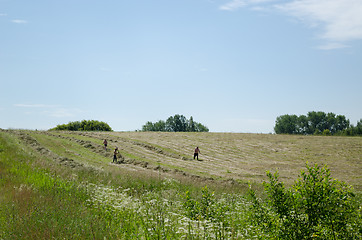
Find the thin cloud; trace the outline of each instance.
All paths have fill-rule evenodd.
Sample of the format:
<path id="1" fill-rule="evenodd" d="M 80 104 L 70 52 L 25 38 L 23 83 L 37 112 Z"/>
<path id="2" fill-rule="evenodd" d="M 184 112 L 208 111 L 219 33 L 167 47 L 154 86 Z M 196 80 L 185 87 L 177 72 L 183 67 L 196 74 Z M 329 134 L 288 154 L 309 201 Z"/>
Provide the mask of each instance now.
<path id="1" fill-rule="evenodd" d="M 68 117 L 72 117 L 76 115 L 74 110 L 63 108 L 58 108 L 60 109 L 55 109 L 51 111 L 45 111 L 44 113 L 49 116 L 59 118 Z"/>
<path id="2" fill-rule="evenodd" d="M 28 22 L 29 21 L 18 19 L 14 19 L 10 21 L 17 24 L 27 24 Z"/>
<path id="3" fill-rule="evenodd" d="M 8 15 L 4 13 L 0 13 L 0 17 L 4 17 Z"/>
<path id="4" fill-rule="evenodd" d="M 85 113 L 85 111 L 75 108 L 66 108 L 60 105 L 56 105 L 38 104 L 25 104 L 19 103 L 21 104 L 14 104 L 13 106 L 21 108 L 27 109 L 26 115 L 27 114 L 40 114 L 45 115 L 51 117 L 61 118 L 66 117 L 72 117 Z M 32 110 L 29 109 L 34 109 Z"/>
<path id="5" fill-rule="evenodd" d="M 246 7 L 252 10 L 264 10 L 269 9 L 271 12 L 276 10 L 293 17 L 310 27 L 318 30 L 317 37 L 325 42 L 325 43 L 317 48 L 327 50 L 344 48 L 349 47 L 347 42 L 358 40 L 362 40 L 362 0 L 294 0 L 290 1 L 280 0 L 233 0 L 219 7 L 220 10 L 233 11 Z"/>
<path id="6" fill-rule="evenodd" d="M 49 111 L 45 111 L 44 113 L 49 116 L 52 117 L 60 118 L 71 117 L 75 117 L 81 115 L 82 115 L 87 112 L 86 111 L 76 108 L 57 108 Z"/>
<path id="7" fill-rule="evenodd" d="M 276 0 L 233 0 L 225 4 L 220 6 L 219 9 L 221 10 L 230 11 L 234 11 L 239 9 L 245 7 L 252 5 L 265 4 L 263 3 L 272 2 Z"/>
<path id="8" fill-rule="evenodd" d="M 328 42 L 330 43 L 327 43 L 323 45 L 318 46 L 317 48 L 323 50 L 329 50 L 338 49 L 351 47 L 345 44 L 332 42 Z"/>
<path id="9" fill-rule="evenodd" d="M 362 39 L 362 0 L 320 0 L 316 1 L 312 0 L 301 0 L 297 1 L 295 0 L 292 2 L 277 6 L 277 8 L 292 16 L 293 16 L 312 27 L 320 27 L 323 32 L 318 36 L 322 39 L 324 39 L 330 42 L 341 43 L 343 42 Z"/>
<path id="10" fill-rule="evenodd" d="M 245 6 L 246 6 L 246 1 L 242 0 L 234 0 L 232 1 L 227 3 L 219 7 L 220 10 L 233 11 L 234 11 Z"/>
<path id="11" fill-rule="evenodd" d="M 55 107 L 54 105 L 38 104 L 14 104 L 15 107 L 31 108 L 46 108 Z"/>

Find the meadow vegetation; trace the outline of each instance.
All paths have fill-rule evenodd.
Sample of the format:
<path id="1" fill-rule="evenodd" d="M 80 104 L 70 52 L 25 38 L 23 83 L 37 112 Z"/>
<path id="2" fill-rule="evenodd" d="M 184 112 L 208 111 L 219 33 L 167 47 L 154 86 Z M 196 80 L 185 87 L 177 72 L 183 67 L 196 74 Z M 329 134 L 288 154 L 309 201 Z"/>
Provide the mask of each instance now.
<path id="1" fill-rule="evenodd" d="M 315 137 L 303 137 L 245 134 L 181 133 L 100 133 L 50 132 L 3 130 L 0 134 L 0 222 L 0 239 L 358 239 L 362 237 L 360 196 L 361 138 Z M 112 152 L 103 150 L 102 141 L 106 137 L 111 148 L 119 146 L 124 164 L 111 164 Z M 201 161 L 193 161 L 189 155 L 196 143 L 202 148 Z M 355 183 L 356 189 L 343 182 Z M 336 175 L 345 181 L 335 179 Z M 266 174 L 266 170 L 274 171 Z M 306 165 L 307 161 L 314 162 Z M 346 167 L 351 171 L 345 172 Z"/>
<path id="2" fill-rule="evenodd" d="M 70 122 L 67 124 L 61 124 L 56 126 L 55 128 L 49 130 L 56 130 L 61 131 L 59 130 L 65 131 L 63 130 L 70 131 L 112 131 L 112 128 L 106 123 L 101 121 L 93 120 L 81 120 L 83 121 L 78 121 Z"/>

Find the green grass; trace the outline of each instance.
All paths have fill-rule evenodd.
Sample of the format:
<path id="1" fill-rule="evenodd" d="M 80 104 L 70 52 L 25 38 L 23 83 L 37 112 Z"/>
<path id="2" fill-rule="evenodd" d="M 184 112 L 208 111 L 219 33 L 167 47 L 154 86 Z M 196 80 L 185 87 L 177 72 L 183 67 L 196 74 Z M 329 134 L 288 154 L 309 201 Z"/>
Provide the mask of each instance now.
<path id="1" fill-rule="evenodd" d="M 7 239 L 46 239 L 53 238 L 80 239 L 99 238 L 122 239 L 177 239 L 190 235 L 190 229 L 197 230 L 198 237 L 212 235 L 215 230 L 211 223 L 203 226 L 202 231 L 191 221 L 186 221 L 183 211 L 180 192 L 185 192 L 188 187 L 180 185 L 177 181 L 169 179 L 163 180 L 152 179 L 132 178 L 132 183 L 117 178 L 109 185 L 89 183 L 88 180 L 101 177 L 96 173 L 90 172 L 82 176 L 82 169 L 67 169 L 59 166 L 55 171 L 52 165 L 44 166 L 46 159 L 31 150 L 7 134 L 1 133 L 1 150 L 1 180 L 1 192 L 6 192 L 1 201 L 1 225 L 0 238 Z M 72 175 L 78 175 L 77 181 L 67 179 L 63 171 Z M 51 138 L 46 137 L 47 143 L 51 145 Z M 117 182 L 122 187 L 115 187 Z M 178 230 L 183 227 L 183 231 Z"/>
<path id="2" fill-rule="evenodd" d="M 359 172 L 361 159 L 360 138 L 317 138 L 285 136 L 239 134 L 197 134 L 177 133 L 173 134 L 153 133 L 108 133 L 114 144 L 122 143 L 122 154 L 130 158 L 138 159 L 170 169 L 181 169 L 187 176 L 173 171 L 164 172 L 129 164 L 120 165 L 108 164 L 112 159 L 104 156 L 104 152 L 98 150 L 102 148 L 101 139 L 107 138 L 107 134 L 99 133 L 87 133 L 87 136 L 81 136 L 77 133 L 60 133 L 63 137 L 57 137 L 57 133 L 26 131 L 0 131 L 0 203 L 0 239 L 271 239 L 268 233 L 255 223 L 251 205 L 245 194 L 245 181 L 250 180 L 254 188 L 261 190 L 260 181 L 264 179 L 264 170 L 272 165 L 262 166 L 268 161 L 275 161 L 274 165 L 281 170 L 280 176 L 291 182 L 297 177 L 296 171 L 302 169 L 302 162 L 307 159 L 312 160 L 323 158 L 332 163 L 336 159 L 341 157 L 341 162 L 335 162 L 336 167 L 348 163 L 351 171 L 347 173 L 343 172 L 343 167 L 337 174 L 349 180 L 359 181 L 361 176 Z M 186 161 L 165 156 L 156 152 L 145 150 L 142 146 L 131 144 L 135 140 L 162 149 L 171 149 L 179 155 L 188 155 L 197 143 L 201 148 L 203 161 Z M 58 157 L 70 158 L 81 164 L 75 167 L 59 164 Z M 96 149 L 87 147 L 73 139 L 91 142 Z M 209 179 L 189 177 L 196 174 L 201 176 L 205 174 Z M 38 144 L 25 140 L 27 135 L 36 140 Z M 291 166 L 301 166 L 292 170 Z M 296 157 L 304 157 L 303 161 Z M 331 151 L 326 153 L 322 149 Z"/>

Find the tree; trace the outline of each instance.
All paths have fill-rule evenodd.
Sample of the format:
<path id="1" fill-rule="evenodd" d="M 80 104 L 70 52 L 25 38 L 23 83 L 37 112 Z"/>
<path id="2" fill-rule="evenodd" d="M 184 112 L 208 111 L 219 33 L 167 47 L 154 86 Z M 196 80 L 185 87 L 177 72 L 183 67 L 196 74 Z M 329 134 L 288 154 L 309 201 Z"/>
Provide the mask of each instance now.
<path id="1" fill-rule="evenodd" d="M 336 131 L 336 123 L 337 119 L 336 118 L 336 114 L 332 113 L 328 113 L 326 117 L 327 126 L 328 127 L 323 130 L 329 130 L 330 134 L 334 134 Z"/>
<path id="2" fill-rule="evenodd" d="M 307 116 L 303 115 L 300 115 L 298 118 L 298 133 L 301 134 L 307 134 L 308 132 L 308 120 Z"/>
<path id="3" fill-rule="evenodd" d="M 166 131 L 171 132 L 175 132 L 174 125 L 175 127 L 175 121 L 173 116 L 170 116 L 166 121 L 166 125 L 165 127 Z"/>
<path id="4" fill-rule="evenodd" d="M 336 116 L 335 128 L 335 132 L 343 131 L 344 130 L 350 127 L 350 122 L 346 117 L 342 115 L 337 115 L 339 116 Z"/>
<path id="5" fill-rule="evenodd" d="M 308 112 L 309 128 L 308 134 L 312 134 L 317 131 L 319 132 L 323 132 L 326 127 L 326 115 L 325 113 L 320 111 L 319 112 L 311 111 L 313 112 Z"/>
<path id="6" fill-rule="evenodd" d="M 209 129 L 207 127 L 200 123 L 195 123 L 195 132 L 209 132 Z"/>
<path id="7" fill-rule="evenodd" d="M 343 131 L 343 135 L 352 136 L 361 136 L 362 134 L 362 119 L 360 119 L 357 123 L 357 124 L 355 127 L 353 124 L 347 129 Z"/>
<path id="8" fill-rule="evenodd" d="M 142 126 L 142 131 L 156 131 L 177 132 L 208 132 L 209 130 L 208 128 L 200 123 L 194 121 L 192 116 L 191 116 L 189 121 L 185 116 L 177 114 L 173 116 L 171 116 L 165 121 L 161 120 L 155 123 L 149 122 L 151 121 L 146 122 L 146 124 Z"/>
<path id="9" fill-rule="evenodd" d="M 298 127 L 297 123 L 298 121 L 298 117 L 295 115 L 284 115 L 277 117 L 276 122 L 274 129 L 277 134 L 294 134 L 298 133 Z"/>
<path id="10" fill-rule="evenodd" d="M 193 118 L 191 115 L 188 126 L 188 131 L 191 132 L 195 132 L 196 127 L 195 126 L 195 121 L 194 123 Z"/>
<path id="11" fill-rule="evenodd" d="M 326 135 L 327 133 L 332 135 L 337 134 L 354 135 L 358 135 L 356 130 L 350 124 L 349 120 L 345 116 L 341 115 L 337 115 L 333 113 L 329 113 L 310 111 L 312 112 L 308 112 L 307 116 L 303 115 L 298 116 L 294 115 L 283 115 L 277 117 L 276 122 L 274 129 L 276 134 L 322 134 Z"/>
<path id="12" fill-rule="evenodd" d="M 167 119 L 166 124 L 166 129 L 168 129 L 172 132 L 186 132 L 188 127 L 188 124 L 185 116 L 177 114 L 176 115 L 172 117 L 172 116 Z"/>
<path id="13" fill-rule="evenodd" d="M 166 127 L 166 125 L 165 121 L 159 120 L 158 122 L 154 123 L 154 131 L 165 131 Z"/>
<path id="14" fill-rule="evenodd" d="M 361 119 L 357 122 L 357 126 L 355 127 L 356 129 L 356 134 L 358 135 L 362 135 L 362 119 Z"/>
<path id="15" fill-rule="evenodd" d="M 148 121 L 147 123 L 146 121 L 146 124 L 142 126 L 142 131 L 155 131 L 154 128 L 154 124 L 152 122 Z"/>

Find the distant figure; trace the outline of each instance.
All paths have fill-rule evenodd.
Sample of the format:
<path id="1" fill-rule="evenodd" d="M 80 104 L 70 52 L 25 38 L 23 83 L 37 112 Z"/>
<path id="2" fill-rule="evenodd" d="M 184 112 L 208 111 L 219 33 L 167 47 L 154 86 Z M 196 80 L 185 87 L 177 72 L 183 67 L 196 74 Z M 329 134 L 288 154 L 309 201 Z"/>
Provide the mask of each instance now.
<path id="1" fill-rule="evenodd" d="M 106 152 L 107 150 L 107 142 L 106 138 L 103 142 L 105 149 Z"/>
<path id="2" fill-rule="evenodd" d="M 197 146 L 194 152 L 194 160 L 196 156 L 197 160 L 198 160 L 198 154 L 201 153 L 199 148 Z"/>
<path id="3" fill-rule="evenodd" d="M 118 148 L 117 146 L 114 151 L 113 162 L 114 164 L 114 162 L 117 163 L 117 154 L 119 153 Z"/>

